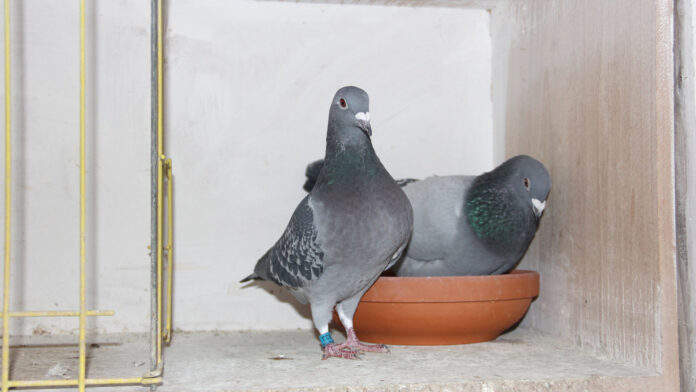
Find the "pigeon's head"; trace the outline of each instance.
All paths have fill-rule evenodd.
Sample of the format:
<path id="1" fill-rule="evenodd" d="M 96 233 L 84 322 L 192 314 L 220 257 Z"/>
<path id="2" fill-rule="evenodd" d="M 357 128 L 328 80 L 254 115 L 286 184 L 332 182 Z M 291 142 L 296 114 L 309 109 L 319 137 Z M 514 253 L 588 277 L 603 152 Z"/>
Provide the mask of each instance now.
<path id="1" fill-rule="evenodd" d="M 505 162 L 501 167 L 506 166 L 511 175 L 508 179 L 508 183 L 515 189 L 515 194 L 519 197 L 521 202 L 528 206 L 532 211 L 537 219 L 541 217 L 546 205 L 546 201 L 551 185 L 551 181 L 549 173 L 543 164 L 535 159 L 525 155 L 518 155 Z"/>
<path id="2" fill-rule="evenodd" d="M 340 88 L 336 93 L 332 102 L 329 114 L 329 122 L 339 129 L 349 132 L 359 130 L 370 138 L 372 134 L 370 122 L 369 105 L 369 98 L 366 92 L 359 88 L 351 86 Z"/>

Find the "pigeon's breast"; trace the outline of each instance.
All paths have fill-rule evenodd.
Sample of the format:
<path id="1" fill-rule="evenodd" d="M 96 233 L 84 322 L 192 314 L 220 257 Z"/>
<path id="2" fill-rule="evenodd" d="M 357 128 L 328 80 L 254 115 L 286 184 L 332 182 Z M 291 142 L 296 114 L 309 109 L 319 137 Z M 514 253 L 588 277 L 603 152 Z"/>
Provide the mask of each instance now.
<path id="1" fill-rule="evenodd" d="M 372 266 L 381 272 L 399 247 L 407 241 L 412 228 L 413 218 L 410 204 L 404 193 L 393 181 L 379 188 L 356 186 L 339 194 L 339 196 L 331 199 L 331 203 L 315 199 L 311 200 L 314 208 L 319 211 L 317 225 L 320 233 L 318 240 L 327 251 L 324 261 L 326 266 L 345 263 L 353 265 Z M 343 260 L 347 255 L 352 260 Z"/>

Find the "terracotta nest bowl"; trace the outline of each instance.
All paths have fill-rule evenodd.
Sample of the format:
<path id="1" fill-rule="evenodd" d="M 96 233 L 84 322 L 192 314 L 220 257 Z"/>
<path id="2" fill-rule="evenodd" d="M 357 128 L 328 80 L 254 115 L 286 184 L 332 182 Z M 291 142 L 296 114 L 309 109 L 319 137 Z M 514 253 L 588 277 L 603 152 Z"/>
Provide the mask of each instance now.
<path id="1" fill-rule="evenodd" d="M 446 345 L 472 343 L 492 340 L 521 320 L 533 300 L 539 293 L 539 274 L 533 271 L 515 270 L 508 274 L 487 276 L 429 277 L 380 277 L 362 298 L 354 317 L 354 328 L 359 339 L 368 342 L 403 345 Z M 341 325 L 335 313 L 334 320 Z"/>

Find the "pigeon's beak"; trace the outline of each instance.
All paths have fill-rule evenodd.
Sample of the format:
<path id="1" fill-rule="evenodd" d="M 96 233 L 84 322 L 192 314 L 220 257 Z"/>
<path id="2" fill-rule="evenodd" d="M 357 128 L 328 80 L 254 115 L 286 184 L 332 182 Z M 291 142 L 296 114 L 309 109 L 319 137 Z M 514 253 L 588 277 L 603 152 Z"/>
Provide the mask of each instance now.
<path id="1" fill-rule="evenodd" d="M 532 208 L 536 217 L 539 218 L 542 214 L 545 208 L 546 201 L 545 200 L 542 202 L 535 198 L 533 198 L 532 201 Z"/>
<path id="2" fill-rule="evenodd" d="M 358 125 L 363 132 L 365 132 L 370 138 L 372 135 L 372 131 L 370 123 L 370 117 L 369 112 L 359 112 L 355 114 L 355 116 L 358 121 Z"/>

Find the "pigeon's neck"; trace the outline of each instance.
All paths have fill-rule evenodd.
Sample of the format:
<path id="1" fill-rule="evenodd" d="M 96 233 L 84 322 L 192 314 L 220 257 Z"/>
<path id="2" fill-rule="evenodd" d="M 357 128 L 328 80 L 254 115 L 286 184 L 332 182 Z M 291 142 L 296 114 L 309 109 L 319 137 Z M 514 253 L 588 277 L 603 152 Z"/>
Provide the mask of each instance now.
<path id="1" fill-rule="evenodd" d="M 347 182 L 354 183 L 357 181 L 368 180 L 376 175 L 382 166 L 375 153 L 369 138 L 359 130 L 356 132 L 344 132 L 340 135 L 330 132 L 327 138 L 327 146 L 324 166 L 322 169 L 319 182 L 329 185 Z"/>
<path id="2" fill-rule="evenodd" d="M 336 124 L 330 120 L 326 141 L 326 159 L 345 150 L 355 151 L 359 152 L 363 150 L 369 150 L 373 152 L 370 138 L 360 129 L 356 126 L 343 126 Z"/>
<path id="3" fill-rule="evenodd" d="M 498 178 L 491 171 L 476 178 L 465 196 L 464 205 L 468 225 L 477 237 L 493 251 L 497 253 L 507 253 L 524 248 L 536 231 L 537 221 L 531 208 L 527 208 L 515 197 L 513 189 L 505 184 L 504 179 Z"/>

